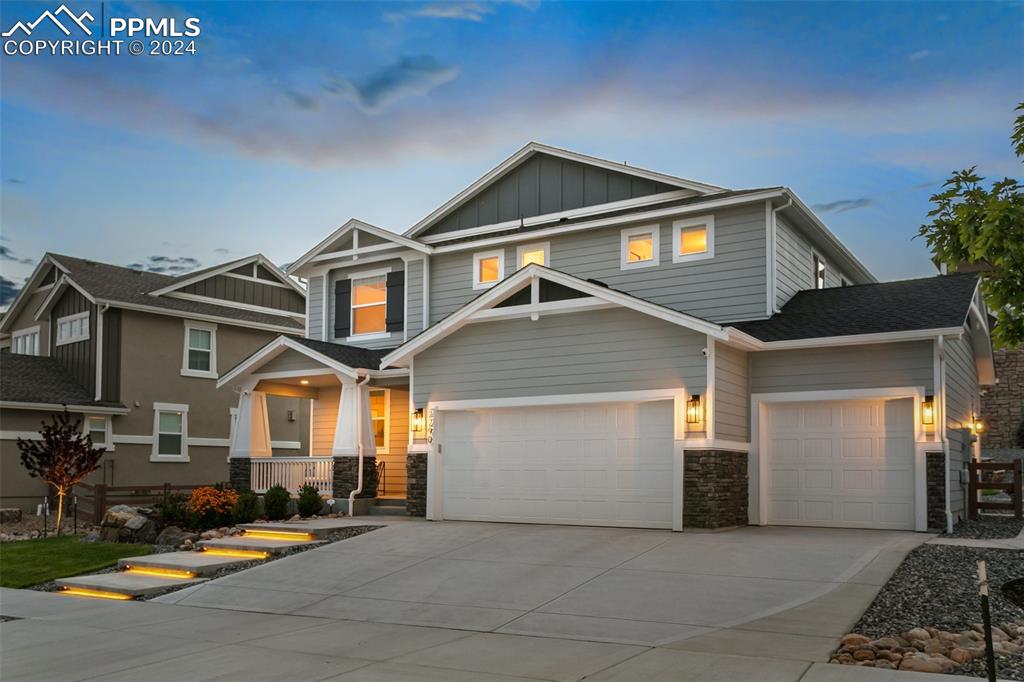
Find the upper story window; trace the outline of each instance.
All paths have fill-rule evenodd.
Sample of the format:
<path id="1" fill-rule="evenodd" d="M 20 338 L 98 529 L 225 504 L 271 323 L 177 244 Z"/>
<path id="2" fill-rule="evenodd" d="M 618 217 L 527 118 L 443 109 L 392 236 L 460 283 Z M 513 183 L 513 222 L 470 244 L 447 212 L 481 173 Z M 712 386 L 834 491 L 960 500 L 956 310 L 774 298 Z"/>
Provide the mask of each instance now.
<path id="1" fill-rule="evenodd" d="M 216 347 L 216 325 L 191 321 L 186 321 L 184 325 L 184 342 L 183 363 L 181 374 L 185 376 L 208 378 L 217 378 Z"/>
<path id="2" fill-rule="evenodd" d="M 89 320 L 90 314 L 88 310 L 83 312 L 58 318 L 56 328 L 56 346 L 87 340 L 90 338 Z"/>
<path id="3" fill-rule="evenodd" d="M 628 228 L 621 231 L 621 258 L 620 265 L 622 270 L 629 269 L 647 267 L 658 265 L 660 252 L 659 247 L 659 235 L 660 229 L 658 225 L 651 225 L 642 227 Z"/>
<path id="4" fill-rule="evenodd" d="M 548 266 L 550 261 L 549 255 L 550 251 L 550 242 L 534 243 L 517 247 L 517 255 L 518 267 L 521 268 L 531 264 L 537 264 L 543 266 Z"/>
<path id="5" fill-rule="evenodd" d="M 714 254 L 714 216 L 705 216 L 673 221 L 673 262 L 684 262 L 712 258 Z"/>
<path id="6" fill-rule="evenodd" d="M 373 276 L 353 279 L 351 283 L 352 291 L 351 318 L 351 332 L 353 336 L 358 335 L 382 333 L 386 331 L 387 293 L 387 274 Z"/>
<path id="7" fill-rule="evenodd" d="M 474 254 L 473 261 L 474 274 L 473 279 L 473 289 L 480 289 L 489 288 L 504 279 L 504 251 L 481 252 Z"/>
<path id="8" fill-rule="evenodd" d="M 108 450 L 113 450 L 110 437 L 111 425 L 109 416 L 87 416 L 83 425 L 84 432 L 90 436 L 94 447 L 102 447 Z"/>
<path id="9" fill-rule="evenodd" d="M 813 254 L 812 273 L 813 283 L 815 289 L 824 289 L 826 286 L 826 271 L 827 269 L 825 261 L 816 253 Z"/>
<path id="10" fill-rule="evenodd" d="M 188 430 L 187 421 L 189 406 L 185 404 L 154 403 L 153 449 L 150 460 L 157 461 L 189 461 L 187 437 Z"/>
<path id="11" fill-rule="evenodd" d="M 40 335 L 40 325 L 34 327 L 20 330 L 13 332 L 12 339 L 11 352 L 18 354 L 29 355 L 40 355 L 40 349 L 39 345 Z"/>

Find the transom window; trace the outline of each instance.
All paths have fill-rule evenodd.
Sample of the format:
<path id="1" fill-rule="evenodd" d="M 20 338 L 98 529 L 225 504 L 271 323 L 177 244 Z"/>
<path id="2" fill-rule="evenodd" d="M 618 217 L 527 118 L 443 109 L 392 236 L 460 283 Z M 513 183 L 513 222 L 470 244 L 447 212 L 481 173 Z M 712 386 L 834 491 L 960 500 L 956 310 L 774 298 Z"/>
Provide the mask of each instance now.
<path id="1" fill-rule="evenodd" d="M 474 270 L 473 289 L 479 289 L 488 288 L 496 284 L 504 278 L 504 251 L 493 251 L 474 254 Z"/>
<path id="2" fill-rule="evenodd" d="M 673 262 L 684 262 L 704 259 L 713 257 L 714 237 L 714 216 L 709 216 L 694 218 L 673 221 Z"/>
<path id="3" fill-rule="evenodd" d="M 386 331 L 386 304 L 387 292 L 386 275 L 380 275 L 352 280 L 351 331 L 352 335 L 382 333 Z"/>
<path id="4" fill-rule="evenodd" d="M 386 389 L 370 389 L 369 395 L 371 418 L 374 434 L 375 443 L 378 453 L 387 453 L 388 447 L 388 393 Z"/>
<path id="5" fill-rule="evenodd" d="M 530 264 L 537 264 L 546 267 L 549 263 L 549 257 L 550 245 L 548 241 L 542 243 L 530 244 L 517 247 L 518 268 L 522 268 Z"/>
<path id="6" fill-rule="evenodd" d="M 90 314 L 87 310 L 83 312 L 58 318 L 57 323 L 57 332 L 56 345 L 62 345 L 81 341 L 88 340 L 90 335 L 89 324 L 89 318 Z"/>
<path id="7" fill-rule="evenodd" d="M 40 327 L 36 326 L 32 328 L 16 331 L 12 335 L 12 342 L 11 351 L 16 354 L 31 355 L 40 355 L 39 347 L 40 331 Z"/>
<path id="8" fill-rule="evenodd" d="M 659 261 L 659 225 L 653 225 L 644 227 L 628 228 L 621 232 L 621 269 L 628 269 L 653 266 L 657 265 Z"/>
<path id="9" fill-rule="evenodd" d="M 217 378 L 216 359 L 216 325 L 191 321 L 186 321 L 184 328 L 184 340 L 183 363 L 181 374 L 185 376 L 212 378 Z"/>
<path id="10" fill-rule="evenodd" d="M 826 285 L 826 273 L 827 267 L 825 262 L 817 253 L 813 254 L 812 274 L 815 289 L 824 289 Z"/>
<path id="11" fill-rule="evenodd" d="M 188 405 L 184 405 L 164 403 L 154 403 L 154 439 L 152 456 L 154 460 L 188 461 L 187 428 Z"/>

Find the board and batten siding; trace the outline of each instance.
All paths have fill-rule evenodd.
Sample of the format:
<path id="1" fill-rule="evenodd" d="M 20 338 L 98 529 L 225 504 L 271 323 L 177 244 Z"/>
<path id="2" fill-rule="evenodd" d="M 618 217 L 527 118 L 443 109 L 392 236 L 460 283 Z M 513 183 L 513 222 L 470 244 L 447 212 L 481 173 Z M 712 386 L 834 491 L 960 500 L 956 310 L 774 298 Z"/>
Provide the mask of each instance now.
<path id="1" fill-rule="evenodd" d="M 927 341 L 791 350 L 761 351 L 750 355 L 750 381 L 752 393 L 882 388 L 889 387 L 924 387 L 926 392 L 932 392 L 934 381 L 934 363 L 932 343 Z"/>
<path id="2" fill-rule="evenodd" d="M 324 277 L 320 275 L 310 276 L 307 282 L 307 302 L 306 306 L 308 331 L 307 338 L 318 340 L 323 340 L 323 323 Z"/>
<path id="3" fill-rule="evenodd" d="M 813 265 L 813 251 L 811 243 L 795 228 L 790 225 L 780 216 L 776 216 L 776 247 L 775 251 L 776 269 L 776 289 L 775 293 L 776 307 L 781 308 L 796 292 L 814 288 L 812 275 Z M 845 275 L 823 254 L 826 265 L 826 287 L 841 286 L 841 279 Z"/>
<path id="4" fill-rule="evenodd" d="M 51 324 L 50 354 L 71 374 L 78 383 L 90 392 L 95 390 L 96 374 L 97 320 L 96 305 L 91 303 L 75 288 L 68 286 L 51 310 L 50 318 Z M 57 345 L 57 323 L 60 318 L 84 312 L 89 312 L 89 339 Z"/>
<path id="5" fill-rule="evenodd" d="M 582 279 L 596 279 L 612 288 L 676 310 L 718 322 L 764 317 L 767 297 L 766 270 L 765 215 L 764 203 L 715 212 L 715 251 L 712 259 L 678 263 L 672 263 L 673 236 L 671 219 L 661 221 L 659 227 L 660 265 L 622 271 L 621 266 L 621 227 L 587 230 L 538 239 L 525 234 L 519 244 L 529 244 L 541 241 L 550 241 L 550 267 Z M 473 251 L 433 255 L 431 263 L 431 324 L 435 323 L 482 293 L 472 288 Z M 516 271 L 516 245 L 505 246 L 505 277 Z M 495 249 L 483 247 L 479 251 L 491 251 Z M 634 227 L 650 223 L 638 222 Z"/>
<path id="6" fill-rule="evenodd" d="M 675 388 L 704 393 L 706 381 L 706 361 L 701 352 L 706 343 L 706 335 L 626 309 L 615 309 L 543 316 L 538 320 L 508 320 L 470 324 L 415 356 L 413 388 L 416 407 L 425 407 L 427 401 L 480 399 Z"/>
<path id="7" fill-rule="evenodd" d="M 217 275 L 197 282 L 182 289 L 182 293 L 214 298 L 289 312 L 301 313 L 304 309 L 304 298 L 293 289 L 225 275 Z"/>
<path id="8" fill-rule="evenodd" d="M 407 307 L 405 323 L 408 338 L 411 338 L 423 330 L 424 280 L 424 259 L 407 261 L 406 266 L 406 278 L 405 283 L 406 287 Z"/>
<path id="9" fill-rule="evenodd" d="M 980 393 L 972 337 L 966 332 L 960 339 L 945 339 L 946 431 L 950 452 L 950 500 L 951 510 L 954 515 L 964 511 L 966 489 L 960 484 L 959 472 L 972 457 L 974 439 L 969 427 L 972 416 L 980 409 Z"/>
<path id="10" fill-rule="evenodd" d="M 746 352 L 719 343 L 715 345 L 714 398 L 714 429 L 716 438 L 741 442 L 749 442 L 749 387 L 748 356 Z"/>
<path id="11" fill-rule="evenodd" d="M 358 263 L 339 268 L 332 269 L 328 274 L 327 305 L 328 318 L 327 323 L 327 336 L 325 340 L 341 344 L 346 344 L 371 349 L 381 349 L 394 348 L 403 342 L 402 332 L 393 332 L 382 338 L 349 341 L 344 337 L 335 337 L 334 333 L 335 305 L 334 295 L 335 283 L 340 280 L 356 276 L 361 272 L 370 272 L 388 269 L 392 272 L 405 270 L 405 264 L 400 258 L 381 262 L 362 264 Z M 341 312 L 350 315 L 351 309 Z"/>
<path id="12" fill-rule="evenodd" d="M 102 356 L 101 399 L 105 401 L 120 402 L 121 354 L 121 310 L 116 308 L 108 308 L 103 315 L 103 340 L 101 352 Z"/>

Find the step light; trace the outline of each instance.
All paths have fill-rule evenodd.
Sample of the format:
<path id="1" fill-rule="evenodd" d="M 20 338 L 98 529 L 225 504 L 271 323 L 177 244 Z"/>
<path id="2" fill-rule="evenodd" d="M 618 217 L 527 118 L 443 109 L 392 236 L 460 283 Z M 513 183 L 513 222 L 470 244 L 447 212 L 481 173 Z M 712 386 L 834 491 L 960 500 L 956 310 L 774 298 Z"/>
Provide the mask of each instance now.
<path id="1" fill-rule="evenodd" d="M 269 557 L 269 553 L 261 551 L 236 549 L 216 548 L 204 548 L 203 553 L 213 556 L 218 556 L 251 559 L 257 559 L 261 560 Z"/>
<path id="2" fill-rule="evenodd" d="M 126 594 L 86 588 L 74 587 L 66 587 L 59 590 L 58 594 L 104 599 L 117 600 L 123 601 L 134 600 L 133 596 Z"/>
<path id="3" fill-rule="evenodd" d="M 244 537 L 292 541 L 306 541 L 313 540 L 314 536 L 310 533 L 294 531 L 260 530 L 255 529 L 246 529 L 244 532 Z"/>
<path id="4" fill-rule="evenodd" d="M 126 572 L 132 574 L 137 574 L 148 575 L 172 579 L 192 579 L 197 577 L 197 573 L 181 569 L 173 569 L 157 567 L 142 567 L 127 565 Z"/>

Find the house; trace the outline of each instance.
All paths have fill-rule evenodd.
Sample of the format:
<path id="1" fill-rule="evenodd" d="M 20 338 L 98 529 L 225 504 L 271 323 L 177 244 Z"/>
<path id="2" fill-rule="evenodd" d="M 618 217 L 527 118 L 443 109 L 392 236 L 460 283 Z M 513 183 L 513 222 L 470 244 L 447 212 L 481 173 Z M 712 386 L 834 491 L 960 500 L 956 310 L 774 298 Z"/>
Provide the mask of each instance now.
<path id="1" fill-rule="evenodd" d="M 232 479 L 238 484 L 310 472 L 359 512 L 379 496 L 403 500 L 409 514 L 444 519 L 672 528 L 724 528 L 748 523 L 920 530 L 945 527 L 961 515 L 965 505 L 964 464 L 978 454 L 979 387 L 994 380 L 987 317 L 975 273 L 881 283 L 788 187 L 731 190 L 531 142 L 400 235 L 353 218 L 287 268 L 307 285 L 305 338 L 278 337 L 222 376 L 217 385 L 239 389 L 239 423 L 231 448 Z M 306 397 L 311 403 L 310 460 L 270 473 L 272 430 L 265 415 L 267 395 Z"/>
<path id="2" fill-rule="evenodd" d="M 47 493 L 44 483 L 28 477 L 21 465 L 16 439 L 38 437 L 39 424 L 66 406 L 105 450 L 100 469 L 86 481 L 114 485 L 208 484 L 228 480 L 227 454 L 236 396 L 215 386 L 220 374 L 278 335 L 302 336 L 305 325 L 305 290 L 260 254 L 176 277 L 55 254 L 45 255 L 0 323 L 5 347 L 0 357 L 0 505 L 34 509 Z M 278 439 L 273 445 L 277 454 L 295 454 L 308 450 L 306 402 L 284 397 L 272 399 L 267 413 Z"/>

